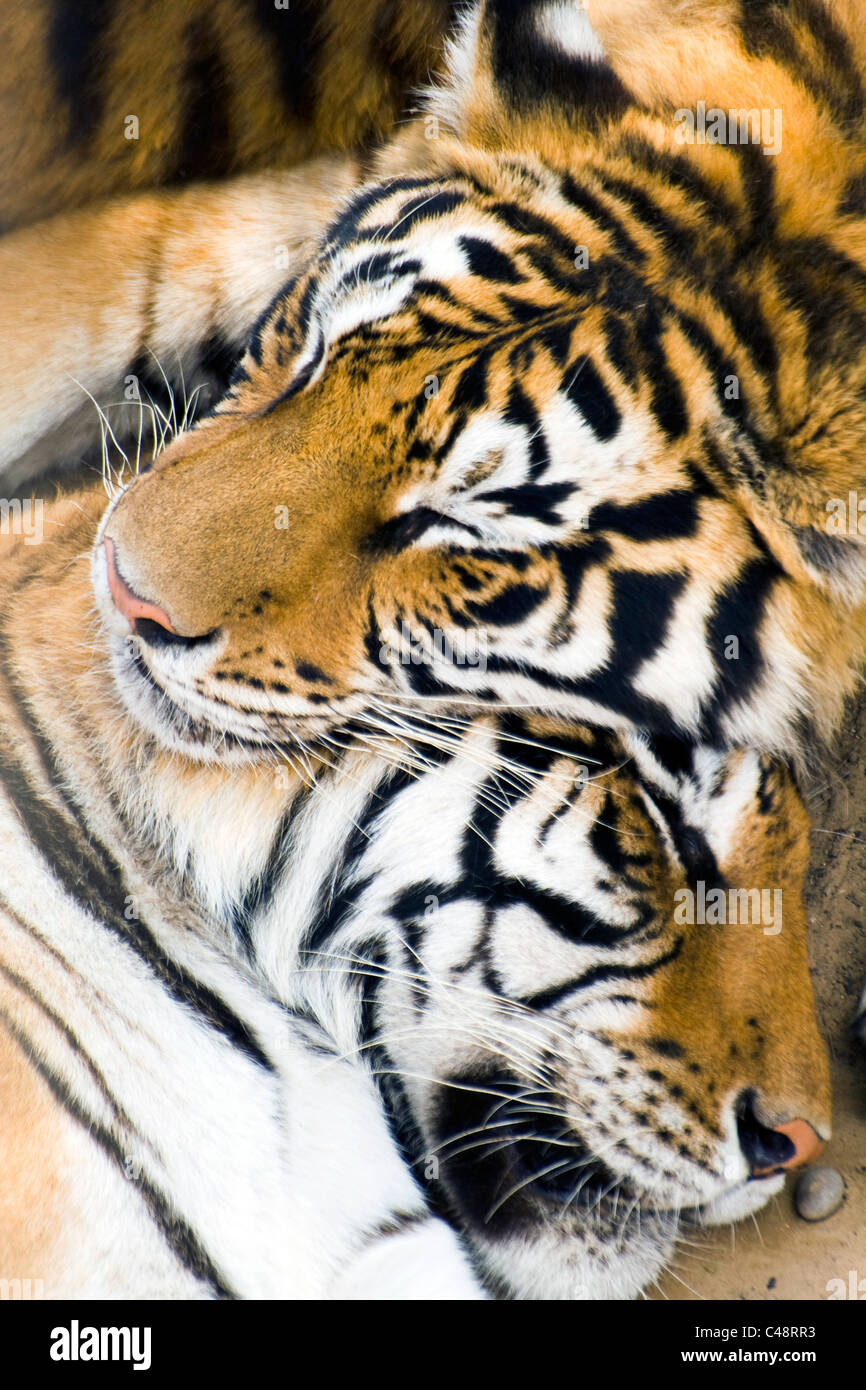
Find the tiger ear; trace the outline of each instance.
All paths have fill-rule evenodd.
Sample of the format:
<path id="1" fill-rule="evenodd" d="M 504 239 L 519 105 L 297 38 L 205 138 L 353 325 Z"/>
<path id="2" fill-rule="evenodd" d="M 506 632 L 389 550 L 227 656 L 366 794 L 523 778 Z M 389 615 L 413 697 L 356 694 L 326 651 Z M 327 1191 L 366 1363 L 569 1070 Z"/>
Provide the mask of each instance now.
<path id="1" fill-rule="evenodd" d="M 853 609 L 866 603 L 866 491 L 833 482 L 833 451 L 831 446 L 822 473 L 810 473 L 805 479 L 799 475 L 796 455 L 785 458 L 774 456 L 760 483 L 740 488 L 740 500 L 745 502 L 745 510 L 775 556 L 788 572 L 812 583 L 844 607 Z"/>
<path id="2" fill-rule="evenodd" d="M 735 247 L 730 277 L 746 266 L 749 287 L 772 340 L 771 363 L 755 374 L 762 380 L 743 382 L 744 398 L 762 401 L 754 466 L 737 476 L 751 516 L 792 565 L 847 602 L 866 598 L 866 35 L 861 0 L 583 0 L 612 68 L 637 103 L 625 121 L 630 135 L 693 165 L 702 183 L 719 192 L 722 202 L 746 212 L 741 247 Z"/>
<path id="3" fill-rule="evenodd" d="M 444 133 L 467 143 L 496 151 L 533 147 L 542 157 L 563 126 L 591 125 L 622 114 L 631 103 L 630 94 L 606 58 L 604 48 L 579 0 L 479 0 L 465 9 L 447 46 L 442 75 L 427 90 L 425 108 L 428 118 L 442 123 Z"/>
<path id="4" fill-rule="evenodd" d="M 811 527 L 795 529 L 794 538 L 806 569 L 813 581 L 846 605 L 859 606 L 866 597 L 866 545 L 856 539 Z"/>
<path id="5" fill-rule="evenodd" d="M 839 208 L 857 203 L 866 212 L 863 128 L 866 121 L 866 35 L 861 0 L 584 0 L 584 6 L 614 71 L 644 111 L 664 124 L 679 149 L 710 181 L 736 189 L 735 162 L 718 160 L 718 145 L 757 145 L 767 156 L 765 174 L 773 179 L 776 204 L 786 209 L 786 230 L 809 236 L 831 225 Z M 737 134 L 729 134 L 734 119 Z"/>

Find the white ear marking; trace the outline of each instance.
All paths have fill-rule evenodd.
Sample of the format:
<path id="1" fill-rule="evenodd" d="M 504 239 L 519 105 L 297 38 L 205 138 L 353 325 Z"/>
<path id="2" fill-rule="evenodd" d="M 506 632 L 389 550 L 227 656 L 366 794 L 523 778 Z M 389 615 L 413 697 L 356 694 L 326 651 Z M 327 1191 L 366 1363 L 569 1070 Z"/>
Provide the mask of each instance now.
<path id="1" fill-rule="evenodd" d="M 424 107 L 438 117 L 453 134 L 461 134 L 464 111 L 470 97 L 475 69 L 482 10 L 482 5 L 477 3 L 460 15 L 455 34 L 446 42 L 444 79 L 433 83 L 426 89 Z"/>
<path id="2" fill-rule="evenodd" d="M 536 26 L 539 37 L 573 57 L 582 57 L 598 62 L 604 62 L 606 58 L 605 52 L 582 6 L 575 0 L 552 0 L 538 15 Z"/>

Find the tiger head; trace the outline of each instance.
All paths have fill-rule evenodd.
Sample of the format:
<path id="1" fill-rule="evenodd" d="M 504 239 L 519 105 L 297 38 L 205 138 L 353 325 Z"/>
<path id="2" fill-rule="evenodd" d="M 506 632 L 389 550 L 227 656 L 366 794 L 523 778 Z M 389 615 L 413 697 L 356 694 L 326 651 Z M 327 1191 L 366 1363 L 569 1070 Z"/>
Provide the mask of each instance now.
<path id="1" fill-rule="evenodd" d="M 678 144 L 667 90 L 651 98 L 652 81 L 695 85 L 679 68 L 642 74 L 639 98 L 601 57 L 571 56 L 564 29 L 552 51 L 585 74 L 586 104 L 525 92 L 497 36 L 498 7 L 473 9 L 438 108 L 451 133 L 425 141 L 422 121 L 380 154 L 377 175 L 340 213 L 317 255 L 262 316 L 223 403 L 125 491 L 106 518 L 101 582 L 134 619 L 139 643 L 122 676 L 140 713 L 183 747 L 200 753 L 280 742 L 287 726 L 308 743 L 414 701 L 529 707 L 601 724 L 791 753 L 833 724 L 861 656 L 864 552 L 860 533 L 828 531 L 828 502 L 859 486 L 866 435 L 866 233 L 855 185 L 866 158 L 858 133 L 833 127 L 820 91 L 796 101 L 786 72 L 749 55 L 748 36 L 725 30 L 731 98 L 789 110 L 791 129 L 775 159 L 749 145 Z M 532 5 L 517 29 L 530 47 L 546 41 Z M 719 52 L 709 44 L 705 80 L 721 81 Z"/>
<path id="2" fill-rule="evenodd" d="M 800 893 L 807 852 L 807 819 L 789 771 L 752 751 L 725 753 L 666 740 L 629 739 L 536 717 L 475 720 L 459 737 L 439 729 L 409 777 L 386 773 L 377 796 L 350 822 L 352 849 L 303 939 L 296 987 L 327 1025 L 340 1053 L 364 1059 L 379 1086 L 403 1152 L 430 1204 L 458 1228 L 488 1288 L 508 1298 L 628 1298 L 648 1287 L 670 1258 L 676 1237 L 753 1213 L 780 1189 L 787 1169 L 814 1158 L 829 1133 L 827 1065 L 813 1012 Z M 331 830 L 338 783 L 325 776 Z"/>

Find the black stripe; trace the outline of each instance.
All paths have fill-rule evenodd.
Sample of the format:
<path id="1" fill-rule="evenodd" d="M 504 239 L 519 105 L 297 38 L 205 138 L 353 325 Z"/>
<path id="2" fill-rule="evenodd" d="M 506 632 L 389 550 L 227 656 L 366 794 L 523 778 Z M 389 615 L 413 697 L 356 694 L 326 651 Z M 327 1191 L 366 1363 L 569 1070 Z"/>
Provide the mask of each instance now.
<path id="1" fill-rule="evenodd" d="M 367 259 L 357 262 L 345 271 L 335 287 L 335 295 L 344 294 L 348 291 L 356 291 L 360 286 L 409 275 L 417 276 L 422 264 L 416 259 L 409 258 L 399 249 L 373 252 Z"/>
<path id="2" fill-rule="evenodd" d="M 583 355 L 568 367 L 568 380 L 565 386 L 565 394 L 590 426 L 597 437 L 606 443 L 617 434 L 621 425 L 621 413 L 612 395 L 592 361 L 587 355 Z"/>
<path id="3" fill-rule="evenodd" d="M 676 262 L 681 264 L 686 258 L 694 259 L 697 248 L 696 232 L 688 225 L 664 212 L 646 189 L 603 170 L 595 169 L 595 174 L 604 189 L 627 206 L 635 218 L 650 230 Z"/>
<path id="4" fill-rule="evenodd" d="M 199 19 L 187 26 L 183 40 L 187 57 L 181 81 L 181 99 L 182 121 L 178 131 L 173 167 L 167 175 L 167 181 L 171 183 L 199 179 L 214 179 L 224 175 L 230 167 L 231 141 L 228 104 L 230 79 L 219 51 L 218 42 L 208 24 Z"/>
<path id="5" fill-rule="evenodd" d="M 591 567 L 603 565 L 610 555 L 610 543 L 596 534 L 578 544 L 560 545 L 542 548 L 540 553 L 545 561 L 556 564 L 561 574 L 565 590 L 565 608 L 567 616 L 573 612 L 587 572 Z"/>
<path id="6" fill-rule="evenodd" d="M 482 491 L 475 494 L 476 503 L 491 503 L 503 506 L 510 515 L 523 518 L 530 518 L 548 526 L 562 525 L 563 518 L 557 508 L 569 500 L 579 489 L 572 483 L 525 483 L 507 487 Z"/>
<path id="7" fill-rule="evenodd" d="M 676 309 L 675 314 L 678 324 L 692 347 L 703 361 L 710 374 L 718 403 L 723 412 L 741 422 L 749 414 L 741 378 L 733 361 L 712 336 L 706 326 L 684 311 Z M 739 397 L 727 399 L 725 392 L 725 381 L 732 376 L 737 377 L 739 384 Z"/>
<path id="8" fill-rule="evenodd" d="M 483 409 L 487 402 L 487 384 L 490 356 L 490 352 L 480 351 L 467 365 L 456 380 L 452 393 L 451 406 L 452 410 L 463 412 Z M 440 451 L 440 456 L 445 457 L 447 448 Z"/>
<path id="9" fill-rule="evenodd" d="M 711 847 L 703 831 L 686 820 L 680 803 L 669 796 L 654 784 L 651 789 L 644 785 L 644 795 L 655 806 L 665 823 L 681 862 L 693 883 L 702 880 L 707 884 L 726 891 L 727 885 Z"/>
<path id="10" fill-rule="evenodd" d="M 731 324 L 739 341 L 746 347 L 759 369 L 770 378 L 777 371 L 778 357 L 775 340 L 765 318 L 758 296 L 747 290 L 742 284 L 734 285 L 728 276 L 718 276 L 710 287 L 717 303 Z"/>
<path id="11" fill-rule="evenodd" d="M 651 960 L 640 965 L 625 965 L 601 964 L 587 971 L 581 976 L 532 995 L 514 1001 L 533 1009 L 548 1009 L 570 994 L 588 989 L 599 982 L 607 982 L 619 979 L 640 979 L 649 977 L 678 958 L 683 947 L 683 939 L 679 936 L 671 948 Z"/>
<path id="12" fill-rule="evenodd" d="M 269 51 L 275 58 L 278 69 L 282 98 L 288 114 L 307 122 L 314 103 L 313 77 L 318 45 L 316 24 L 320 7 L 314 0 L 291 0 L 289 7 L 277 9 L 273 0 L 245 0 L 245 4 L 264 33 Z"/>
<path id="13" fill-rule="evenodd" d="M 100 861 L 98 840 L 88 844 L 83 819 L 70 822 L 33 791 L 20 766 L 0 753 L 0 780 L 51 871 L 69 897 L 137 953 L 174 999 L 188 1007 L 264 1069 L 274 1071 L 274 1066 L 246 1025 L 216 993 L 196 979 L 164 950 L 143 920 L 124 916 L 129 894 L 120 866 L 105 855 Z"/>
<path id="14" fill-rule="evenodd" d="M 238 1297 L 221 1276 L 193 1230 L 178 1214 L 176 1209 L 165 1193 L 139 1177 L 136 1187 L 168 1245 L 182 1265 L 198 1279 L 208 1284 L 219 1299 L 234 1299 Z M 104 1153 L 124 1172 L 126 1157 L 116 1137 L 82 1106 L 63 1079 L 48 1066 L 8 1015 L 0 1010 L 0 1018 L 31 1064 L 69 1115 L 85 1129 Z"/>
<path id="15" fill-rule="evenodd" d="M 473 324 L 488 324 L 492 330 L 500 329 L 500 339 L 506 336 L 501 330 L 501 319 L 480 309 L 477 305 L 467 306 L 465 299 L 459 297 L 446 285 L 439 281 L 429 279 L 422 276 L 416 282 L 414 292 L 416 300 L 434 300 L 438 303 L 444 304 L 464 314 L 470 313 Z M 459 362 L 460 358 L 454 359 Z"/>
<path id="16" fill-rule="evenodd" d="M 549 929 L 575 944 L 609 949 L 622 944 L 640 930 L 643 924 L 640 920 L 630 927 L 605 922 L 589 909 L 572 899 L 529 883 L 509 878 L 502 883 L 496 906 L 508 907 L 515 903 L 523 904 L 535 912 Z"/>
<path id="17" fill-rule="evenodd" d="M 807 355 L 818 362 L 838 362 L 847 371 L 855 355 L 859 353 L 866 329 L 866 314 L 862 308 L 866 292 L 866 272 L 858 262 L 819 237 L 788 240 L 779 250 L 776 260 L 783 272 L 781 288 L 787 303 L 799 313 L 807 331 Z"/>
<path id="18" fill-rule="evenodd" d="M 740 218 L 738 207 L 729 200 L 719 186 L 703 178 L 690 156 L 670 149 L 659 149 L 633 132 L 621 136 L 621 146 L 644 174 L 648 173 L 660 179 L 663 185 L 676 188 L 685 194 L 692 209 L 699 204 L 707 215 L 709 226 L 735 228 Z"/>
<path id="19" fill-rule="evenodd" d="M 119 1105 L 109 1086 L 103 1073 L 66 1021 L 50 1006 L 42 995 L 23 977 L 0 962 L 0 974 L 16 989 L 25 995 L 64 1037 L 70 1049 L 83 1065 L 116 1118 L 138 1137 L 143 1137 L 127 1113 Z M 29 935 L 36 937 L 42 944 L 42 938 L 22 920 L 5 899 L 0 899 L 0 910 Z M 69 972 L 81 979 L 77 971 L 73 971 L 67 962 L 63 962 Z M 84 998 L 83 991 L 79 997 Z"/>
<path id="20" fill-rule="evenodd" d="M 388 201 L 397 192 L 445 192 L 446 196 L 466 197 L 462 190 L 467 188 L 483 195 L 488 191 L 469 175 L 461 174 L 454 189 L 441 190 L 441 182 L 438 177 L 399 176 L 363 187 L 344 208 L 329 228 L 325 253 L 328 257 L 336 250 L 357 240 L 378 239 L 393 228 L 393 218 L 387 224 L 361 229 L 361 223 L 378 204 Z"/>
<path id="21" fill-rule="evenodd" d="M 45 778 L 64 804 L 64 813 L 57 810 L 32 786 L 19 760 L 0 750 L 0 779 L 54 876 L 74 902 L 79 903 L 140 956 L 173 998 L 189 1007 L 267 1071 L 275 1068 L 246 1024 L 231 1010 L 227 1003 L 167 954 L 143 920 L 125 916 L 129 891 L 121 867 L 93 833 L 55 761 L 53 751 L 35 721 L 9 667 L 5 642 L 0 638 L 0 662 L 8 693 L 43 765 Z"/>
<path id="22" fill-rule="evenodd" d="M 635 541 L 650 541 L 683 539 L 694 536 L 698 521 L 697 499 L 691 491 L 683 490 L 658 494 L 630 504 L 603 503 L 593 509 L 589 518 L 590 525 L 594 530 L 611 531 Z"/>
<path id="23" fill-rule="evenodd" d="M 612 659 L 601 670 L 582 677 L 567 677 L 524 661 L 518 661 L 490 652 L 487 656 L 487 674 L 510 674 L 531 680 L 543 690 L 552 690 L 592 698 L 612 711 L 626 716 L 656 733 L 681 734 L 668 707 L 638 694 L 629 686 L 629 679 L 644 660 L 652 656 L 663 642 L 676 600 L 686 582 L 686 574 L 677 572 L 656 574 L 626 571 L 612 573 L 611 619 L 609 628 Z M 577 564 L 577 583 L 584 568 L 580 563 L 582 547 L 574 547 Z"/>
<path id="24" fill-rule="evenodd" d="M 515 377 L 511 384 L 506 409 L 503 417 L 506 423 L 516 425 L 526 430 L 530 464 L 530 478 L 535 479 L 546 470 L 550 462 L 549 453 L 541 420 L 534 404 Z"/>
<path id="25" fill-rule="evenodd" d="M 516 284 L 524 280 L 524 275 L 518 270 L 510 256 L 500 250 L 490 242 L 474 236 L 461 235 L 458 240 L 460 247 L 466 255 L 470 274 L 490 281 Z"/>
<path id="26" fill-rule="evenodd" d="M 465 617 L 462 626 L 468 620 L 470 624 L 487 623 L 497 627 L 512 626 L 525 621 L 548 596 L 549 592 L 545 587 L 540 588 L 520 583 L 515 583 L 504 589 L 501 593 L 490 599 L 478 601 L 464 600 Z"/>
<path id="27" fill-rule="evenodd" d="M 540 330 L 537 336 L 540 343 L 546 348 L 555 364 L 559 367 L 563 367 L 570 355 L 574 326 L 573 320 L 567 319 L 561 319 L 560 321 L 547 325 Z"/>
<path id="28" fill-rule="evenodd" d="M 626 289 L 620 275 L 609 276 L 600 301 L 612 305 L 615 312 L 605 316 L 604 326 L 607 345 L 611 360 L 632 388 L 636 388 L 639 369 L 650 385 L 652 409 L 657 422 L 669 440 L 680 438 L 688 429 L 688 412 L 684 392 L 678 375 L 671 369 L 662 340 L 665 322 L 655 300 L 648 287 L 637 282 Z M 620 297 L 628 298 L 624 307 Z"/>
<path id="29" fill-rule="evenodd" d="M 611 593 L 610 600 L 609 640 L 613 655 L 602 673 L 589 678 L 588 685 L 595 695 L 604 692 L 609 707 L 629 712 L 629 703 L 624 686 L 644 662 L 655 654 L 663 644 L 676 601 L 686 584 L 686 575 L 681 572 L 659 573 L 643 573 L 639 571 L 613 571 L 610 576 Z"/>
<path id="30" fill-rule="evenodd" d="M 387 676 L 391 674 L 389 663 L 382 656 L 384 641 L 380 626 L 373 607 L 372 599 L 368 599 L 367 606 L 367 621 L 363 636 L 364 649 L 366 657 L 376 670 L 384 671 Z"/>
<path id="31" fill-rule="evenodd" d="M 241 900 L 233 904 L 230 920 L 231 929 L 249 960 L 254 960 L 255 956 L 252 928 L 254 917 L 271 903 L 286 866 L 293 832 L 299 808 L 295 799 L 283 815 L 273 838 L 264 867 L 248 886 Z"/>
<path id="32" fill-rule="evenodd" d="M 836 25 L 826 7 L 816 0 L 793 0 L 783 4 L 776 0 L 741 0 L 740 26 L 747 51 L 759 58 L 768 57 L 785 67 L 817 102 L 824 105 L 837 123 L 854 125 L 864 118 L 864 97 L 861 77 L 847 36 Z M 799 47 L 794 26 L 799 21 L 804 23 L 818 48 L 823 51 L 823 69 Z"/>
<path id="33" fill-rule="evenodd" d="M 757 558 L 744 567 L 737 580 L 716 597 L 712 614 L 707 623 L 707 644 L 718 673 L 718 681 L 713 700 L 706 713 L 705 719 L 710 722 L 723 713 L 727 704 L 745 700 L 753 690 L 765 667 L 765 663 L 760 636 L 760 629 L 768 601 L 782 572 L 774 560 Z M 724 652 L 726 639 L 730 636 L 738 638 L 738 659 L 725 660 Z"/>
<path id="34" fill-rule="evenodd" d="M 862 217 L 866 216 L 866 169 L 861 169 L 849 177 L 843 190 L 837 211 L 840 216 L 847 216 Z"/>
<path id="35" fill-rule="evenodd" d="M 322 906 L 306 930 L 299 947 L 299 958 L 308 953 L 314 955 L 328 947 L 332 938 L 352 913 L 370 878 L 354 879 L 353 874 L 371 844 L 377 819 L 398 794 L 417 779 L 411 770 L 398 769 L 390 772 L 370 795 L 363 811 L 356 820 L 351 833 L 344 843 L 340 857 L 331 879 L 332 890 L 324 892 Z"/>
<path id="36" fill-rule="evenodd" d="M 567 117 L 576 117 L 586 124 L 594 124 L 623 114 L 632 103 L 632 97 L 618 76 L 606 62 L 570 54 L 540 36 L 536 27 L 541 0 L 488 0 L 483 12 L 492 28 L 491 75 L 504 100 L 521 112 L 528 106 L 554 107 Z"/>
<path id="37" fill-rule="evenodd" d="M 85 142 L 93 135 L 102 118 L 105 107 L 105 90 L 100 80 L 105 68 L 105 38 L 116 10 L 115 0 L 56 0 L 51 9 L 51 17 L 46 38 L 46 48 L 60 99 L 68 111 L 68 140 L 73 145 Z M 118 122 L 118 141 L 122 133 Z"/>
<path id="38" fill-rule="evenodd" d="M 751 227 L 751 236 L 740 240 L 737 250 L 737 257 L 742 261 L 752 251 L 762 254 L 773 236 L 777 234 L 776 177 L 774 160 L 767 157 L 760 145 L 736 143 L 727 147 L 737 159 L 744 197 L 748 208 Z"/>
<path id="39" fill-rule="evenodd" d="M 466 195 L 462 190 L 440 189 L 436 192 L 421 195 L 402 205 L 393 221 L 393 230 L 399 232 L 401 237 L 405 237 L 417 222 L 444 216 L 466 202 Z"/>
<path id="40" fill-rule="evenodd" d="M 635 242 L 619 219 L 593 194 L 577 183 L 570 173 L 561 177 L 561 191 L 564 198 L 571 204 L 586 214 L 602 232 L 608 235 L 612 243 L 614 254 L 637 265 L 646 260 L 646 252 Z"/>
<path id="41" fill-rule="evenodd" d="M 559 254 L 567 265 L 574 271 L 574 261 L 575 249 L 573 239 L 566 235 L 556 223 L 548 218 L 531 211 L 516 201 L 498 201 L 487 210 L 520 237 L 536 237 L 548 251 Z M 576 272 L 578 279 L 583 272 Z"/>

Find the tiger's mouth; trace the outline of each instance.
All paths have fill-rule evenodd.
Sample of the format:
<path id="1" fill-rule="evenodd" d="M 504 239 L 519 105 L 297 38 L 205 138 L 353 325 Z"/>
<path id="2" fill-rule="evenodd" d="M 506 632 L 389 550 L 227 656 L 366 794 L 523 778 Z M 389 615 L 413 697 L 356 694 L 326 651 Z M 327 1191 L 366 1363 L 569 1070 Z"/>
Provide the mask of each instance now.
<path id="1" fill-rule="evenodd" d="M 470 1151 L 461 1170 L 447 1162 L 440 1213 L 462 1234 L 481 1280 L 495 1299 L 527 1298 L 586 1300 L 636 1298 L 664 1271 L 684 1234 L 697 1239 L 707 1227 L 735 1222 L 759 1211 L 783 1186 L 784 1176 L 737 1182 L 717 1199 L 690 1207 L 685 1182 L 682 1204 L 662 1203 L 627 1177 L 614 1173 L 604 1160 L 575 1138 L 509 1136 L 504 1142 L 494 1128 L 484 1158 Z"/>
<path id="2" fill-rule="evenodd" d="M 256 738 L 246 733 L 218 726 L 205 718 L 197 718 L 175 698 L 157 678 L 145 658 L 140 646 L 130 637 L 125 656 L 125 678 L 120 681 L 122 692 L 132 699 L 140 718 L 142 702 L 157 721 L 160 733 L 190 747 L 193 752 L 216 754 L 218 748 L 223 756 L 234 751 L 248 753 L 261 751 L 266 745 L 266 737 Z"/>
<path id="3" fill-rule="evenodd" d="M 117 686 L 126 705 L 140 724 L 167 746 L 194 759 L 221 763 L 286 760 L 292 763 L 300 756 L 316 759 L 324 749 L 321 739 L 332 726 L 327 717 L 318 716 L 309 721 L 289 720 L 285 715 L 241 707 L 227 701 L 217 701 L 208 693 L 200 691 L 187 674 L 154 667 L 136 636 L 131 634 L 112 644 L 113 667 Z"/>
<path id="4" fill-rule="evenodd" d="M 549 1245 L 546 1261 L 553 1267 L 579 1249 L 591 1265 L 597 1251 L 616 1252 L 662 1264 L 684 1226 L 693 1230 L 737 1221 L 761 1209 L 784 1185 L 784 1175 L 726 1180 L 720 1171 L 715 1191 L 692 1182 L 686 1170 L 658 1185 L 649 1173 L 616 1171 L 606 1152 L 597 1153 L 567 1113 L 526 1094 L 526 1088 L 505 1075 L 470 1087 L 462 1083 L 448 1088 L 434 1101 L 428 1122 L 430 1151 L 439 1155 L 442 1213 L 459 1226 L 482 1251 L 482 1260 L 498 1267 L 502 1254 L 514 1241 Z M 621 1153 L 629 1135 L 623 1131 L 609 1153 Z"/>
<path id="5" fill-rule="evenodd" d="M 327 711 L 291 715 L 218 695 L 211 689 L 213 667 L 228 642 L 228 634 L 220 627 L 193 640 L 166 634 L 166 629 L 144 611 L 124 615 L 118 607 L 103 544 L 96 543 L 92 563 L 92 582 L 102 627 L 106 637 L 115 686 L 134 721 L 166 748 L 199 761 L 229 763 L 272 760 L 281 755 L 289 759 L 301 752 L 308 754 L 316 740 L 333 725 L 333 714 Z"/>

